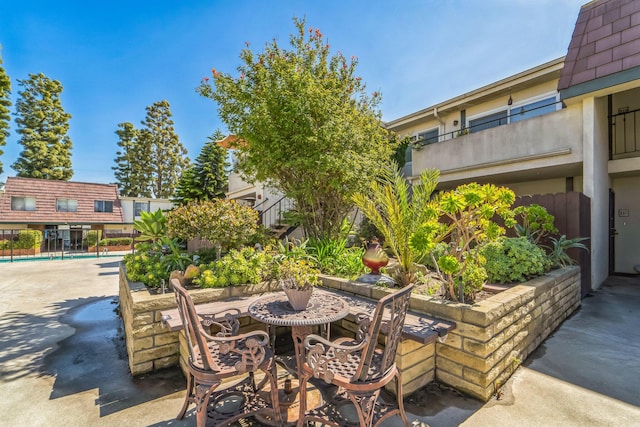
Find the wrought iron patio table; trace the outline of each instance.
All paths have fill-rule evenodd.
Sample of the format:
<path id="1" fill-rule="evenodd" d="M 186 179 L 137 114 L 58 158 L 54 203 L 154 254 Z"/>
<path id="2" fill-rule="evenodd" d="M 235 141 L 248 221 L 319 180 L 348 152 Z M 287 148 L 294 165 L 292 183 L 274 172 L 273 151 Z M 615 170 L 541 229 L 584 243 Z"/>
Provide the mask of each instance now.
<path id="1" fill-rule="evenodd" d="M 296 311 L 290 305 L 284 292 L 280 292 L 267 295 L 256 300 L 249 306 L 248 311 L 250 317 L 263 323 L 275 326 L 290 326 L 294 345 L 297 373 L 300 378 L 305 355 L 304 339 L 313 332 L 313 326 L 328 325 L 332 322 L 342 319 L 349 313 L 349 305 L 347 301 L 335 295 L 323 292 L 316 289 L 313 293 L 306 310 Z"/>

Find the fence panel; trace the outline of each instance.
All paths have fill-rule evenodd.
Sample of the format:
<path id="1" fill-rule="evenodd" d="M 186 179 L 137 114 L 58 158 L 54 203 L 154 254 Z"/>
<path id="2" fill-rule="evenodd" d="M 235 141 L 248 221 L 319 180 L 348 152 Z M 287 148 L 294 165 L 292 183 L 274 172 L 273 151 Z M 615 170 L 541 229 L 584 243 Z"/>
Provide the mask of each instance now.
<path id="1" fill-rule="evenodd" d="M 567 239 L 583 237 L 588 239 L 582 242 L 591 251 L 591 222 L 590 199 L 584 194 L 576 192 L 561 193 L 518 197 L 515 206 L 536 204 L 545 207 L 550 214 L 554 216 L 556 226 L 558 230 L 558 236 L 565 235 Z M 583 298 L 591 289 L 591 261 L 590 254 L 583 250 L 571 249 L 566 253 L 581 267 L 581 288 Z"/>

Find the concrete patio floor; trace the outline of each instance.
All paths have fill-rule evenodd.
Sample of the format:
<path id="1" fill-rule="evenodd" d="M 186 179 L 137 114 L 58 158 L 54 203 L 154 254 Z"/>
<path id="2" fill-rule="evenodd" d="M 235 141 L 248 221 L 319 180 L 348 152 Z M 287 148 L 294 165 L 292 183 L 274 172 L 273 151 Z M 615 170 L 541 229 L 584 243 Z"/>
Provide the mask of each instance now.
<path id="1" fill-rule="evenodd" d="M 176 368 L 138 378 L 129 375 L 119 321 L 114 310 L 117 305 L 118 257 L 0 263 L 0 415 L 0 426 L 195 426 L 192 408 L 183 421 L 174 420 L 183 402 L 185 382 L 181 372 Z M 612 277 L 596 292 L 584 299 L 581 309 L 564 323 L 530 356 L 505 385 L 500 396 L 486 403 L 461 395 L 448 387 L 433 385 L 415 394 L 405 401 L 412 426 L 585 426 L 640 425 L 640 278 Z M 384 426 L 400 426 L 399 420 L 392 420 Z"/>

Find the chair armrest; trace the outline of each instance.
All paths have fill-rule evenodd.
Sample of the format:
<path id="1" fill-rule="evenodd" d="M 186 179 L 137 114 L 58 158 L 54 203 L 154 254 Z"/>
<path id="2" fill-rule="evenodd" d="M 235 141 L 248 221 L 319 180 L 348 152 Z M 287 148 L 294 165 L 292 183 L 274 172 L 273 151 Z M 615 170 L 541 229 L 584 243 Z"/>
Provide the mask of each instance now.
<path id="1" fill-rule="evenodd" d="M 360 351 L 365 347 L 368 341 L 366 336 L 359 342 L 351 344 L 331 342 L 317 335 L 308 335 L 304 342 L 304 346 L 307 350 L 306 360 L 313 373 L 314 378 L 322 378 L 326 383 L 331 383 L 336 373 L 330 367 L 331 362 L 336 361 L 343 364 L 347 362 L 350 354 Z"/>
<path id="2" fill-rule="evenodd" d="M 239 309 L 231 308 L 233 309 L 228 309 L 217 312 L 207 312 L 197 313 L 201 320 L 203 326 L 208 327 L 215 326 L 219 328 L 217 335 L 223 337 L 230 336 L 234 336 L 238 334 L 240 324 L 238 319 L 241 313 Z"/>

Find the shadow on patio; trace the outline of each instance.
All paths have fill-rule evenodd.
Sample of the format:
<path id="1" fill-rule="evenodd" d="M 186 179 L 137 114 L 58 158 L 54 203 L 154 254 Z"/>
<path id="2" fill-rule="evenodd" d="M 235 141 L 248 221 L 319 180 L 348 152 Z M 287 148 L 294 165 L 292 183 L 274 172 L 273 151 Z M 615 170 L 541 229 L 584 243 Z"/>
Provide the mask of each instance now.
<path id="1" fill-rule="evenodd" d="M 116 297 L 100 299 L 74 308 L 60 318 L 60 322 L 75 328 L 75 334 L 58 343 L 59 348 L 46 356 L 43 361 L 42 372 L 56 377 L 50 399 L 57 398 L 91 389 L 99 389 L 99 396 L 95 403 L 100 409 L 100 417 L 179 391 L 185 387 L 185 381 L 180 371 L 176 369 L 164 370 L 150 375 L 133 378 L 129 372 L 124 338 L 121 332 L 121 321 L 116 312 L 118 301 Z"/>

